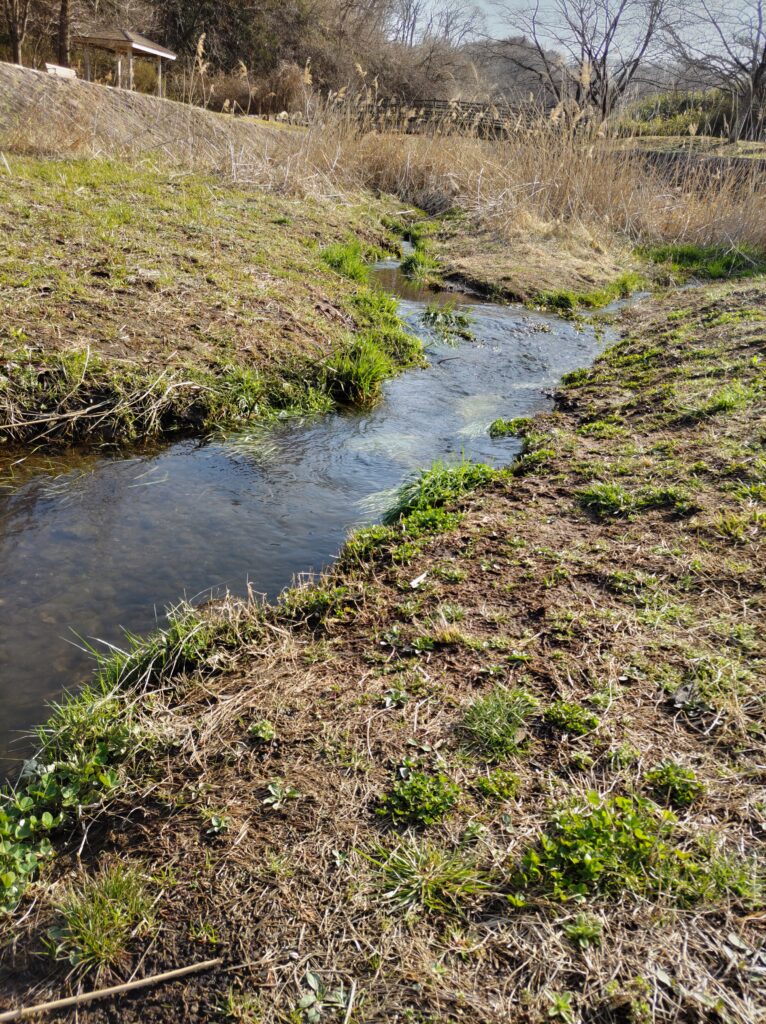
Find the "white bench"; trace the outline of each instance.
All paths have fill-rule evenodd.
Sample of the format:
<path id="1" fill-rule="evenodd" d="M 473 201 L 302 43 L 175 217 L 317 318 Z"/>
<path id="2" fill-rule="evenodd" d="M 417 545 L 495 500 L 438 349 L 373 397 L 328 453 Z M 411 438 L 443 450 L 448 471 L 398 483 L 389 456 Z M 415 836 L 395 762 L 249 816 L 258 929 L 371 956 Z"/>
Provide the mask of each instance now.
<path id="1" fill-rule="evenodd" d="M 77 79 L 77 72 L 73 69 L 50 63 L 46 63 L 45 65 L 47 73 L 60 78 L 71 79 Z"/>

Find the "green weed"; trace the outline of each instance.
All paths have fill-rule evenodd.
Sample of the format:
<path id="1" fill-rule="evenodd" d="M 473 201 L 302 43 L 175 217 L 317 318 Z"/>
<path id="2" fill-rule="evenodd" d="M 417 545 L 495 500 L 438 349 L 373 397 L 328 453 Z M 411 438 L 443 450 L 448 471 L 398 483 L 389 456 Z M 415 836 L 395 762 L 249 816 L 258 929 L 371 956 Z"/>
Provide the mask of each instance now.
<path id="1" fill-rule="evenodd" d="M 645 780 L 654 795 L 662 801 L 676 808 L 684 808 L 689 806 L 697 800 L 704 792 L 705 787 L 697 778 L 695 773 L 691 768 L 686 768 L 672 760 L 664 760 L 646 773 Z"/>
<path id="2" fill-rule="evenodd" d="M 572 920 L 565 922 L 562 926 L 562 930 L 571 943 L 579 949 L 583 950 L 601 945 L 603 928 L 601 921 L 594 916 L 584 913 L 579 913 Z"/>
<path id="3" fill-rule="evenodd" d="M 302 795 L 298 789 L 286 783 L 280 777 L 272 780 L 267 786 L 267 796 L 262 800 L 263 805 L 273 810 L 281 810 L 290 802 L 299 799 Z"/>
<path id="4" fill-rule="evenodd" d="M 584 797 L 559 806 L 553 813 L 548 829 L 522 857 L 517 876 L 520 887 L 535 887 L 557 899 L 580 898 L 597 892 L 620 894 L 627 892 L 647 896 L 664 895 L 683 905 L 714 901 L 721 898 L 739 900 L 745 906 L 756 905 L 762 895 L 761 866 L 715 845 L 713 838 L 699 838 L 690 849 L 678 846 L 677 819 L 673 813 L 640 796 L 604 796 L 590 790 Z"/>
<path id="5" fill-rule="evenodd" d="M 676 820 L 673 814 L 640 797 L 619 796 L 602 798 L 597 792 L 586 793 L 585 802 L 575 801 L 556 809 L 547 832 L 541 836 L 537 846 L 529 849 L 521 860 L 520 872 L 524 885 L 540 885 L 556 899 L 587 895 L 593 892 L 651 892 L 663 888 L 678 868 L 679 856 L 669 845 Z"/>
<path id="6" fill-rule="evenodd" d="M 505 802 L 516 797 L 521 787 L 521 778 L 516 774 L 503 768 L 497 768 L 488 775 L 479 777 L 474 784 L 476 789 L 485 799 L 500 802 Z"/>
<path id="7" fill-rule="evenodd" d="M 598 728 L 599 720 L 598 716 L 581 705 L 562 701 L 557 701 L 545 710 L 543 717 L 547 723 L 560 730 L 576 736 L 581 736 Z"/>
<path id="8" fill-rule="evenodd" d="M 460 795 L 460 789 L 443 774 L 433 775 L 418 771 L 408 772 L 407 777 L 396 781 L 391 790 L 381 800 L 376 813 L 398 823 L 422 826 L 433 824 L 443 819 L 454 807 Z"/>
<path id="9" fill-rule="evenodd" d="M 255 722 L 250 725 L 248 729 L 248 735 L 254 740 L 260 743 L 270 743 L 274 741 L 276 737 L 276 729 L 270 721 L 264 719 Z"/>

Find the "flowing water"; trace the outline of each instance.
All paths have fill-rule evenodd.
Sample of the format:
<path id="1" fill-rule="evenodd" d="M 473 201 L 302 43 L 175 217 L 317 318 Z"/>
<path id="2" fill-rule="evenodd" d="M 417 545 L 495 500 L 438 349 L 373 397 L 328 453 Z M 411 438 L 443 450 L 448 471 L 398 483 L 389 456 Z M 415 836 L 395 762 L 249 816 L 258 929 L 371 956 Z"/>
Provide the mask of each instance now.
<path id="1" fill-rule="evenodd" d="M 590 363 L 599 349 L 596 330 L 556 318 L 459 294 L 452 296 L 473 315 L 475 340 L 452 348 L 428 332 L 421 322 L 422 311 L 435 297 L 408 284 L 392 262 L 376 268 L 382 286 L 400 295 L 401 314 L 426 343 L 430 367 L 405 373 L 386 385 L 383 400 L 371 411 L 260 426 L 216 440 L 185 440 L 132 455 L 75 454 L 0 463 L 0 560 L 0 774 L 29 748 L 19 735 L 46 717 L 45 703 L 88 676 L 94 664 L 86 645 L 122 644 L 125 630 L 144 634 L 162 622 L 164 609 L 184 598 L 200 603 L 226 590 L 239 596 L 251 590 L 274 597 L 298 574 L 316 572 L 333 559 L 350 529 L 378 518 L 398 484 L 436 458 L 481 460 L 496 465 L 507 463 L 520 446 L 514 439 L 490 440 L 486 429 L 494 418 L 527 415 L 551 406 L 549 393 L 564 372 Z"/>

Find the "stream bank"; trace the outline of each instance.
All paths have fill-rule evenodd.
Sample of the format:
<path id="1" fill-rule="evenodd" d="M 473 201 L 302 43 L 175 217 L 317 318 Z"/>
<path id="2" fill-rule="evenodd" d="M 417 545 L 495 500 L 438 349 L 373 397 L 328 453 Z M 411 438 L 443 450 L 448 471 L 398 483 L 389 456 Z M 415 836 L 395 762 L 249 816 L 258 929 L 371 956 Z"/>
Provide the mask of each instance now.
<path id="1" fill-rule="evenodd" d="M 497 418 L 531 415 L 549 406 L 549 394 L 563 373 L 591 362 L 602 346 L 599 329 L 518 307 L 498 306 L 458 292 L 436 293 L 406 280 L 392 259 L 372 269 L 372 281 L 400 299 L 399 312 L 409 331 L 424 342 L 429 368 L 411 370 L 384 384 L 383 399 L 372 409 L 262 423 L 205 440 L 188 439 L 144 452 L 72 453 L 0 460 L 9 484 L 0 497 L 0 587 L 6 597 L 0 605 L 0 754 L 10 766 L 31 748 L 21 734 L 43 720 L 45 704 L 93 672 L 93 654 L 125 646 L 126 634 L 145 635 L 164 623 L 164 611 L 183 599 L 193 604 L 252 593 L 272 600 L 297 577 L 318 574 L 336 555 L 350 530 L 379 518 L 402 480 L 436 458 L 505 464 L 522 442 L 491 440 L 487 428 Z M 473 339 L 454 346 L 423 319 L 433 302 L 457 303 L 470 314 Z"/>
<path id="2" fill-rule="evenodd" d="M 141 684 L 106 700 L 93 692 L 57 722 L 47 762 L 54 783 L 63 777 L 108 805 L 84 809 L 53 834 L 57 853 L 7 925 L 0 986 L 12 1005 L 63 993 L 73 963 L 86 972 L 89 933 L 75 912 L 129 877 L 132 900 L 103 976 L 145 975 L 220 955 L 225 965 L 203 976 L 81 1011 L 80 1021 L 303 1020 L 310 1006 L 337 1021 L 543 1021 L 554 1011 L 585 1020 L 703 1022 L 720 1011 L 737 1024 L 751 1024 L 761 1012 L 763 894 L 764 616 L 766 442 L 763 368 L 765 285 L 758 281 L 675 294 L 626 314 L 626 336 L 587 369 L 566 376 L 555 411 L 521 424 L 526 452 L 514 469 L 438 468 L 399 498 L 400 518 L 355 535 L 337 566 L 319 585 L 289 594 L 280 610 L 221 606 L 176 624 L 107 675 Z M 86 779 L 83 770 L 96 757 L 107 783 Z M 60 960 L 39 957 L 53 928 Z"/>

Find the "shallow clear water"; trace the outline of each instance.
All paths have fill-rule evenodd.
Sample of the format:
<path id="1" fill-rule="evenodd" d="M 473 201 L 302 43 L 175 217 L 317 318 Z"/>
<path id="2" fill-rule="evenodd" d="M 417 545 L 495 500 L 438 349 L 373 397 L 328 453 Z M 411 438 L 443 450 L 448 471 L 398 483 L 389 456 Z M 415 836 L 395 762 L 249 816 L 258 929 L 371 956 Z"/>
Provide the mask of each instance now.
<path id="1" fill-rule="evenodd" d="M 430 368 L 406 373 L 386 385 L 384 399 L 374 410 L 256 428 L 219 440 L 186 440 L 128 457 L 73 454 L 55 458 L 0 462 L 0 475 L 14 480 L 0 490 L 0 755 L 8 766 L 26 751 L 19 733 L 45 718 L 45 703 L 89 675 L 93 663 L 82 642 L 120 644 L 124 630 L 143 633 L 158 625 L 166 608 L 183 597 L 201 602 L 224 590 L 243 595 L 249 587 L 273 598 L 300 573 L 318 571 L 334 557 L 351 527 L 376 519 L 389 502 L 391 489 L 435 458 L 470 458 L 503 465 L 519 448 L 515 439 L 492 441 L 486 431 L 492 419 L 530 414 L 550 406 L 549 391 L 565 371 L 590 363 L 600 347 L 593 330 L 516 307 L 505 307 L 458 295 L 461 304 L 471 304 L 476 340 L 453 349 L 429 335 L 419 320 L 426 300 L 434 297 L 404 285 L 393 264 L 383 264 L 379 272 L 383 285 L 400 293 L 402 316 L 427 340 Z"/>

